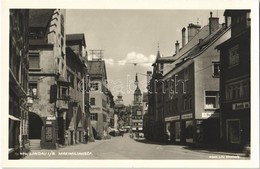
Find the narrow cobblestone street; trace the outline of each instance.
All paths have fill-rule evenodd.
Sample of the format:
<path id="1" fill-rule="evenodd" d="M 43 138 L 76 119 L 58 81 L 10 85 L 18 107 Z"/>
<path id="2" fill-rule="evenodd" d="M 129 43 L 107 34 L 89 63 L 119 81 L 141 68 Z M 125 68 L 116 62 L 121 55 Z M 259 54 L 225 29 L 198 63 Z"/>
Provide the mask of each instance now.
<path id="1" fill-rule="evenodd" d="M 189 159 L 194 160 L 198 159 L 213 160 L 235 160 L 250 159 L 244 157 L 243 153 L 230 153 L 218 151 L 213 151 L 196 149 L 192 149 L 188 147 L 179 145 L 172 145 L 154 144 L 149 142 L 145 140 L 133 140 L 128 133 L 123 137 L 114 137 L 108 140 L 96 140 L 95 142 L 91 142 L 87 144 L 81 144 L 73 145 L 61 148 L 57 150 L 32 150 L 23 160 L 40 159 L 124 159 L 128 160 L 139 159 L 158 159 L 156 160 L 165 159 L 173 159 L 180 160 L 185 159 L 185 160 Z"/>

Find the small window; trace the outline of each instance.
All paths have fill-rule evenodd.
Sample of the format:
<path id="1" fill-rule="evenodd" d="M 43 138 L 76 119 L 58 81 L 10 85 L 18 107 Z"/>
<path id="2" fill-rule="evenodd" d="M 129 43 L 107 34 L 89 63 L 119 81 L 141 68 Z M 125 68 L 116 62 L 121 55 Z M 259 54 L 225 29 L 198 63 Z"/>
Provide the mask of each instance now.
<path id="1" fill-rule="evenodd" d="M 90 98 L 90 105 L 95 105 L 95 98 Z"/>
<path id="2" fill-rule="evenodd" d="M 237 45 L 229 49 L 229 66 L 231 67 L 235 66 L 239 64 L 239 51 L 238 53 L 239 49 L 239 46 Z"/>
<path id="3" fill-rule="evenodd" d="M 91 91 L 95 91 L 99 90 L 99 84 L 97 83 L 90 83 L 90 89 Z"/>
<path id="4" fill-rule="evenodd" d="M 212 64 L 212 76 L 217 78 L 220 77 L 220 62 L 218 61 L 213 61 Z"/>
<path id="5" fill-rule="evenodd" d="M 189 76 L 190 72 L 189 73 L 189 68 L 185 68 L 187 69 L 184 69 L 184 78 L 185 82 L 187 80 L 189 80 Z"/>
<path id="6" fill-rule="evenodd" d="M 93 121 L 97 121 L 98 119 L 97 113 L 90 113 L 90 120 Z"/>
<path id="7" fill-rule="evenodd" d="M 69 83 L 70 81 L 70 85 L 73 89 L 74 87 L 74 75 L 72 73 L 68 72 L 67 73 L 67 78 Z"/>
<path id="8" fill-rule="evenodd" d="M 106 122 L 107 120 L 107 118 L 105 114 L 103 114 L 103 122 Z"/>
<path id="9" fill-rule="evenodd" d="M 219 92 L 217 91 L 205 91 L 205 109 L 215 109 L 219 108 Z"/>
<path id="10" fill-rule="evenodd" d="M 29 53 L 29 68 L 32 69 L 39 69 L 40 67 L 40 54 L 38 53 Z"/>
<path id="11" fill-rule="evenodd" d="M 192 108 L 192 96 L 190 95 L 185 95 L 183 98 L 183 110 L 191 110 Z"/>

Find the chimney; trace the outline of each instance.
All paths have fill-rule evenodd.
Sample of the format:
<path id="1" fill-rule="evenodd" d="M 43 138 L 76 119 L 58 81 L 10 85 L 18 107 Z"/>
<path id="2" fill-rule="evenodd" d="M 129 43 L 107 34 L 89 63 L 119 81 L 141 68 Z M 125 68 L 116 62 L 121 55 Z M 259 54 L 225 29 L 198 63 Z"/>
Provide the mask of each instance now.
<path id="1" fill-rule="evenodd" d="M 188 27 L 188 42 L 198 33 L 201 27 L 200 25 L 195 25 L 191 23 L 190 23 Z"/>
<path id="2" fill-rule="evenodd" d="M 186 34 L 186 29 L 187 28 L 183 27 L 182 32 L 182 49 L 185 45 L 186 43 L 186 39 L 185 32 Z"/>
<path id="3" fill-rule="evenodd" d="M 178 41 L 176 41 L 175 46 L 176 51 L 175 52 L 177 56 L 179 53 L 179 45 Z"/>
<path id="4" fill-rule="evenodd" d="M 217 30 L 218 28 L 219 30 L 219 18 L 217 17 L 212 17 L 212 12 L 210 12 L 209 25 L 209 34 L 211 34 Z"/>

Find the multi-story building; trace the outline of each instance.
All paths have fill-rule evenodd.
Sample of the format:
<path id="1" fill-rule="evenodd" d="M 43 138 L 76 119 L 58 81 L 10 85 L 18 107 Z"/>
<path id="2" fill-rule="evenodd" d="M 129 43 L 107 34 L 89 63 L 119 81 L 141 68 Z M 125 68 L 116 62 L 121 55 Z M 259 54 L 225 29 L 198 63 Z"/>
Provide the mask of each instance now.
<path id="1" fill-rule="evenodd" d="M 73 144 L 83 142 L 85 141 L 85 135 L 90 133 L 85 133 L 88 129 L 88 119 L 89 115 L 87 115 L 89 112 L 88 108 L 89 100 L 88 93 L 87 66 L 87 59 L 85 51 L 86 43 L 84 34 L 67 34 L 66 37 L 66 52 L 67 58 L 66 56 L 67 70 L 67 79 L 70 84 L 69 87 L 69 94 L 70 98 L 69 105 L 69 109 L 67 115 L 66 124 L 67 144 Z"/>
<path id="2" fill-rule="evenodd" d="M 147 84 L 148 94 L 147 99 L 148 105 L 147 112 L 143 117 L 144 137 L 151 140 L 155 140 L 159 141 L 163 139 L 164 135 L 164 121 L 160 107 L 162 107 L 162 102 L 159 98 L 158 92 L 161 87 L 161 83 L 157 83 L 162 80 L 163 70 L 167 64 L 170 64 L 175 61 L 175 58 L 171 56 L 167 57 L 162 57 L 159 48 L 159 44 L 155 63 L 151 66 L 153 66 L 153 72 L 149 71 L 147 71 Z"/>
<path id="3" fill-rule="evenodd" d="M 107 77 L 105 63 L 100 57 L 100 59 L 96 59 L 88 61 L 89 79 L 90 89 L 89 93 L 90 103 L 90 117 L 93 133 L 95 139 L 101 139 L 106 137 L 108 133 L 107 134 L 108 124 L 107 119 L 108 115 L 107 102 Z"/>
<path id="4" fill-rule="evenodd" d="M 230 28 L 219 24 L 218 22 L 219 18 L 212 17 L 212 12 L 209 19 L 208 34 L 205 38 L 201 39 L 187 52 L 178 57 L 178 59 L 171 65 L 173 66 L 172 70 L 164 73 L 163 81 L 166 82 L 164 90 L 165 94 L 163 97 L 164 107 L 163 107 L 167 139 L 175 142 L 201 144 L 217 144 L 219 141 L 220 120 L 219 119 L 219 54 L 215 49 L 216 46 L 230 37 Z M 179 50 L 177 46 L 176 50 Z"/>
<path id="5" fill-rule="evenodd" d="M 221 105 L 220 109 L 221 115 L 221 136 L 226 147 L 227 148 L 242 148 L 248 144 L 250 144 L 250 123 L 251 125 L 250 116 L 250 27 L 250 10 L 226 10 L 224 14 L 227 26 L 231 25 L 231 38 L 221 44 L 217 47 L 220 51 L 220 97 Z"/>
<path id="6" fill-rule="evenodd" d="M 219 54 L 215 49 L 215 47 L 230 37 L 230 28 L 219 24 L 218 22 L 219 18 L 212 17 L 212 12 L 209 20 L 209 24 L 201 29 L 201 27 L 197 25 L 189 24 L 188 29 L 188 43 L 186 44 L 184 39 L 182 39 L 184 46 L 179 50 L 179 42 L 176 43 L 176 52 L 173 56 L 174 62 L 165 66 L 164 64 L 160 65 L 158 69 L 162 66 L 161 74 L 157 75 L 161 77 L 160 81 L 157 81 L 156 88 L 153 92 L 155 96 L 156 118 L 163 119 L 163 124 L 160 125 L 160 133 L 164 129 L 163 134 L 159 133 L 157 134 L 165 140 L 179 143 L 210 144 L 218 143 L 219 139 L 219 65 Z M 183 29 L 182 34 L 184 38 L 186 37 L 185 33 L 185 29 Z"/>
<path id="7" fill-rule="evenodd" d="M 9 41 L 9 146 L 9 159 L 14 159 L 21 158 L 22 154 L 29 151 L 28 128 L 28 107 L 31 102 L 27 102 L 28 86 L 28 73 L 29 65 L 28 56 L 29 46 L 28 35 L 28 30 L 29 10 L 10 9 L 10 18 Z"/>
<path id="8" fill-rule="evenodd" d="M 114 113 L 115 115 L 114 111 L 115 112 L 114 108 L 115 106 L 114 97 L 110 90 L 108 90 L 107 93 L 107 103 L 108 115 L 107 120 L 109 124 L 108 125 L 108 126 L 113 128 L 114 126 L 115 121 L 114 120 Z"/>
<path id="9" fill-rule="evenodd" d="M 65 79 L 67 78 L 65 41 L 66 43 L 65 28 L 65 10 L 55 9 L 30 9 L 29 13 L 29 89 L 32 91 L 34 99 L 34 103 L 29 112 L 29 137 L 33 148 L 40 148 L 54 149 L 58 147 L 58 144 L 64 145 L 66 141 L 65 140 L 66 118 L 67 118 L 69 98 L 69 82 Z"/>

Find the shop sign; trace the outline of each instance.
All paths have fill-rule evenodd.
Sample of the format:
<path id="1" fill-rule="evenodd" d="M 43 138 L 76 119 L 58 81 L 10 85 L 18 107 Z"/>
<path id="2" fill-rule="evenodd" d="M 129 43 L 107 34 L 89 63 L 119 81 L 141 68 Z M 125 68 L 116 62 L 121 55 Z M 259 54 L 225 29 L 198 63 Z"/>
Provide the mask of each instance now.
<path id="1" fill-rule="evenodd" d="M 99 107 L 92 107 L 89 109 L 94 110 L 101 110 L 101 108 Z"/>
<path id="2" fill-rule="evenodd" d="M 215 117 L 213 118 L 219 117 L 219 113 L 209 112 L 203 112 L 202 114 L 202 118 L 204 118 Z"/>
<path id="3" fill-rule="evenodd" d="M 56 117 L 54 116 L 47 116 L 47 120 L 56 120 Z"/>
<path id="4" fill-rule="evenodd" d="M 243 102 L 239 103 L 236 103 L 232 104 L 232 110 L 236 110 L 249 108 L 250 106 L 249 102 Z"/>
<path id="5" fill-rule="evenodd" d="M 165 118 L 165 122 L 172 121 L 180 120 L 180 116 L 170 116 L 172 117 L 167 117 Z"/>
<path id="6" fill-rule="evenodd" d="M 52 123 L 52 121 L 46 121 L 46 125 L 51 125 Z"/>
<path id="7" fill-rule="evenodd" d="M 185 114 L 181 116 L 181 119 L 189 119 L 193 117 L 192 113 L 188 114 Z"/>
<path id="8" fill-rule="evenodd" d="M 140 120 L 134 120 L 133 118 L 132 122 L 137 123 L 141 122 L 142 124 L 143 121 L 139 119 Z"/>

